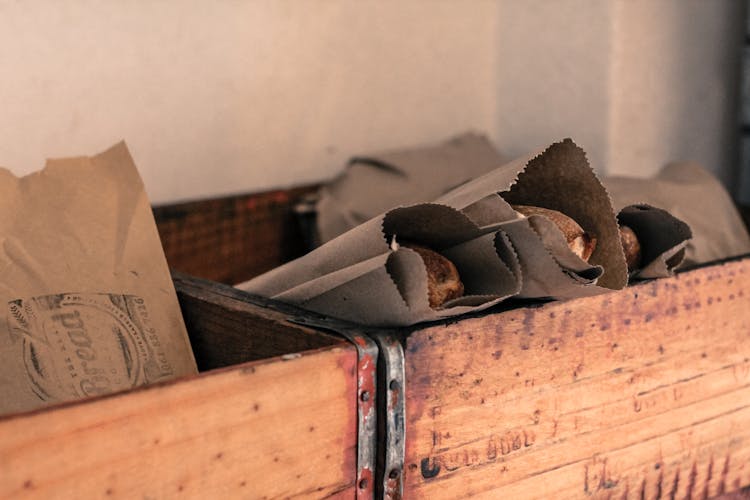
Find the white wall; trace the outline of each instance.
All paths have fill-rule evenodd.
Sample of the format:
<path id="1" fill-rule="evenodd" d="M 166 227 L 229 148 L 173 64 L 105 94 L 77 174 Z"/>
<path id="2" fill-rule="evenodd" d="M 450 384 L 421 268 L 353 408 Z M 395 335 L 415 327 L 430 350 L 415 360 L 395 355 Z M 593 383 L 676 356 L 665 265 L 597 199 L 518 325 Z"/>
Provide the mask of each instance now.
<path id="1" fill-rule="evenodd" d="M 126 138 L 155 203 L 307 183 L 334 176 L 351 153 L 438 140 L 467 128 L 488 131 L 506 156 L 519 154 L 566 136 L 572 136 L 585 148 L 598 171 L 649 173 L 676 156 L 695 158 L 730 176 L 733 163 L 735 66 L 733 47 L 742 30 L 739 0 L 475 0 L 469 1 L 227 0 L 41 1 L 18 2 L 0 0 L 0 163 L 20 174 L 42 167 L 45 157 L 94 153 Z"/>

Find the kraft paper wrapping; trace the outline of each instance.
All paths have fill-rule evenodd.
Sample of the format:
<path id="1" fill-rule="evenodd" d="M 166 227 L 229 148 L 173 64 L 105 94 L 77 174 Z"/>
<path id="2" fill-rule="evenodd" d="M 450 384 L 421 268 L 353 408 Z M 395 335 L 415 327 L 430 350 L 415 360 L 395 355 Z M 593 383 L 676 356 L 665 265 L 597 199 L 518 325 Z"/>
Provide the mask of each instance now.
<path id="1" fill-rule="evenodd" d="M 391 209 L 335 238 L 307 255 L 238 286 L 247 291 L 292 303 L 317 312 L 367 325 L 402 326 L 482 310 L 510 297 L 536 297 L 569 298 L 600 293 L 624 287 L 627 282 L 627 271 L 614 212 L 607 193 L 592 171 L 583 151 L 567 138 L 539 153 L 512 161 L 455 188 L 431 202 Z M 392 244 L 394 238 L 398 241 L 417 242 L 441 252 L 453 261 L 464 281 L 465 295 L 436 310 L 429 307 L 427 299 L 427 274 L 421 258 L 413 250 Z M 542 216 L 521 217 L 510 207 L 509 202 L 523 204 L 542 204 L 573 216 L 585 230 L 597 235 L 598 245 L 588 264 L 571 252 L 558 229 Z M 439 154 L 432 150 L 425 158 L 424 173 Z M 462 151 L 464 161 L 472 163 L 471 147 Z M 390 167 L 385 159 L 372 157 L 371 162 Z M 486 159 L 486 148 L 478 148 L 480 158 Z M 370 188 L 366 185 L 359 185 L 359 195 Z M 409 162 L 419 163 L 413 154 Z"/>
<path id="2" fill-rule="evenodd" d="M 695 164 L 671 164 L 654 179 L 609 178 L 604 181 L 606 192 L 589 167 L 583 151 L 567 139 L 540 153 L 502 165 L 501 157 L 484 136 L 468 132 L 437 145 L 354 158 L 339 177 L 321 190 L 317 206 L 319 237 L 329 243 L 305 257 L 244 284 L 241 288 L 356 322 L 375 325 L 403 325 L 480 310 L 512 297 L 539 298 L 571 298 L 622 288 L 629 279 L 669 277 L 678 267 L 713 261 L 750 252 L 750 239 L 728 193 L 710 173 Z M 436 311 L 427 307 L 426 273 L 419 257 L 407 249 L 393 250 L 388 244 L 394 233 L 399 239 L 416 241 L 435 248 L 457 265 L 467 294 Z M 539 205 L 566 213 L 597 238 L 597 247 L 588 264 L 572 254 L 558 229 L 543 216 L 521 217 L 509 204 Z M 628 277 L 616 224 L 631 226 L 638 236 L 642 247 L 642 265 Z"/>
<path id="3" fill-rule="evenodd" d="M 124 142 L 96 156 L 48 160 L 45 170 L 20 178 L 0 168 L 0 302 L 6 312 L 0 316 L 0 413 L 23 411 L 53 403 L 113 392 L 196 372 L 196 366 L 144 186 Z"/>
<path id="4" fill-rule="evenodd" d="M 647 204 L 638 204 L 625 206 L 618 214 L 618 222 L 624 226 L 630 227 L 638 237 L 641 248 L 642 264 L 631 275 L 631 279 L 639 278 L 643 279 L 664 277 L 672 275 L 677 267 L 683 263 L 685 258 L 685 250 L 692 237 L 692 231 L 689 225 L 666 211 Z"/>
<path id="5" fill-rule="evenodd" d="M 611 197 L 621 223 L 640 227 L 642 242 L 647 248 L 641 268 L 630 279 L 670 276 L 676 268 L 719 260 L 749 252 L 748 235 L 729 194 L 710 172 L 693 163 L 675 163 L 669 165 L 653 179 L 618 177 L 605 178 L 603 182 Z M 501 158 L 486 137 L 473 133 L 466 133 L 450 139 L 441 144 L 355 158 L 338 178 L 320 190 L 317 208 L 318 237 L 325 242 L 392 207 L 435 199 L 467 179 L 483 175 L 502 163 Z M 632 214 L 633 210 L 651 212 Z"/>

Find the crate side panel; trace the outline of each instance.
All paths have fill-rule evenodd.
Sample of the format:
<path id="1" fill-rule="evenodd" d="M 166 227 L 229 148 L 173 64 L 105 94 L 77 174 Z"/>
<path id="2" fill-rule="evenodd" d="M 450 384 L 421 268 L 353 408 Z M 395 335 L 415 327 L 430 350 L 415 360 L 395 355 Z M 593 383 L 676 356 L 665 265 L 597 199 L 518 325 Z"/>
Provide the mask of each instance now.
<path id="1" fill-rule="evenodd" d="M 319 351 L 286 361 L 250 363 L 173 383 L 97 400 L 0 420 L 0 498 L 233 498 L 353 496 L 356 469 L 356 352 L 353 347 Z"/>
<path id="2" fill-rule="evenodd" d="M 573 498 L 584 496 L 611 498 L 656 498 L 674 490 L 677 496 L 727 493 L 750 483 L 750 472 L 746 465 L 750 450 L 750 346 L 750 260 L 746 259 L 685 272 L 673 278 L 648 282 L 606 295 L 509 311 L 415 331 L 407 340 L 406 359 L 407 420 L 405 494 L 419 498 L 454 498 L 465 495 Z"/>
<path id="3" fill-rule="evenodd" d="M 173 272 L 173 278 L 198 368 L 202 371 L 277 356 L 337 345 L 346 345 L 346 341 L 341 338 L 292 323 L 288 318 L 298 312 L 284 313 L 249 302 L 247 294 L 228 286 Z"/>

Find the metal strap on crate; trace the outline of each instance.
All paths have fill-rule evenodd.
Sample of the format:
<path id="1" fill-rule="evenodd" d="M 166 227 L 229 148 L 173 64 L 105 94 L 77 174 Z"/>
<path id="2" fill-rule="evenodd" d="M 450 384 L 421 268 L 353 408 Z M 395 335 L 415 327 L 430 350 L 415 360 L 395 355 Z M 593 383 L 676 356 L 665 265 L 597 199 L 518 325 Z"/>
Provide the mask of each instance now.
<path id="1" fill-rule="evenodd" d="M 403 489 L 403 475 L 405 456 L 405 360 L 403 348 L 401 343 L 396 335 L 386 331 L 378 331 L 373 333 L 373 337 L 380 350 L 383 377 L 379 381 L 382 389 L 378 395 L 379 404 L 384 414 L 385 423 L 384 434 L 378 442 L 383 444 L 382 454 L 383 466 L 379 468 L 381 491 L 382 497 L 386 499 L 401 499 Z"/>
<path id="2" fill-rule="evenodd" d="M 358 440 L 357 455 L 356 498 L 362 500 L 375 498 L 400 499 L 402 495 L 405 448 L 405 394 L 404 353 L 399 337 L 404 333 L 391 330 L 370 329 L 310 312 L 291 305 L 226 286 L 218 293 L 281 313 L 290 322 L 327 331 L 346 339 L 354 345 L 357 351 L 357 405 L 358 415 L 357 436 Z M 174 279 L 186 281 L 206 281 L 199 278 L 189 277 L 174 273 Z"/>
<path id="3" fill-rule="evenodd" d="M 404 352 L 397 333 L 388 330 L 368 329 L 332 319 L 320 317 L 314 318 L 306 315 L 290 317 L 290 321 L 306 326 L 324 329 L 338 334 L 351 341 L 357 347 L 359 358 L 357 379 L 358 385 L 358 433 L 359 437 L 358 454 L 357 499 L 381 497 L 390 500 L 400 499 L 403 491 L 403 474 L 405 451 L 405 389 Z"/>
<path id="4" fill-rule="evenodd" d="M 358 436 L 357 457 L 356 498 L 361 500 L 374 498 L 376 489 L 377 431 L 377 416 L 378 386 L 377 375 L 378 347 L 376 343 L 365 334 L 352 328 L 345 328 L 335 322 L 324 319 L 316 319 L 304 316 L 296 316 L 288 319 L 300 325 L 328 330 L 342 336 L 351 342 L 356 347 L 358 356 L 357 371 L 357 403 L 358 421 L 357 432 Z"/>

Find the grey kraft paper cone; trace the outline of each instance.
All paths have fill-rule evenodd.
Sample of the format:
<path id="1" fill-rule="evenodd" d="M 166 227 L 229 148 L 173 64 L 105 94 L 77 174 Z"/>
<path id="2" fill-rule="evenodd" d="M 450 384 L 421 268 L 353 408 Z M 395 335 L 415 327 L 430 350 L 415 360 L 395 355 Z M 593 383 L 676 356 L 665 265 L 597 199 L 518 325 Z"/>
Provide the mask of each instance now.
<path id="1" fill-rule="evenodd" d="M 687 247 L 692 236 L 691 228 L 685 223 L 666 211 L 647 204 L 625 206 L 618 214 L 619 223 L 632 229 L 638 239 L 641 246 L 641 264 L 631 275 L 631 279 L 641 278 L 645 279 L 652 278 L 666 277 L 672 275 L 677 267 L 684 261 Z"/>
<path id="2" fill-rule="evenodd" d="M 750 238 L 731 198 L 719 181 L 709 172 L 695 163 L 679 162 L 666 165 L 653 179 L 639 179 L 623 177 L 611 177 L 603 180 L 612 197 L 616 209 L 621 210 L 629 206 L 646 205 L 664 210 L 677 220 L 682 221 L 689 226 L 692 236 L 682 247 L 667 250 L 666 254 L 669 264 L 664 263 L 668 274 L 675 267 L 685 267 L 732 257 L 750 252 Z M 673 241 L 685 233 L 665 217 L 662 228 L 670 233 Z M 679 262 L 680 248 L 684 247 L 684 262 Z M 660 277 L 659 268 L 652 273 Z M 661 258 L 659 264 L 660 269 L 665 259 Z"/>
<path id="3" fill-rule="evenodd" d="M 123 142 L 96 156 L 48 160 L 45 170 L 20 178 L 0 168 L 0 302 L 5 312 L 0 317 L 0 413 L 23 411 L 54 403 L 123 390 L 196 372 L 196 367 L 147 196 L 131 156 Z"/>
<path id="4" fill-rule="evenodd" d="M 364 324 L 382 326 L 401 326 L 482 310 L 510 297 L 573 297 L 594 294 L 625 286 L 627 277 L 614 214 L 607 194 L 590 168 L 582 150 L 570 140 L 564 140 L 539 153 L 511 162 L 454 189 L 434 202 L 392 209 L 330 241 L 307 255 L 238 286 L 244 290 L 295 304 L 317 312 Z M 551 208 L 566 210 L 579 217 L 585 229 L 597 235 L 601 242 L 592 264 L 587 264 L 573 255 L 559 231 L 544 217 L 520 217 L 498 193 L 519 202 L 544 202 Z M 427 246 L 448 256 L 457 267 L 466 287 L 465 296 L 448 303 L 441 309 L 431 309 L 427 302 L 427 273 L 420 257 L 409 248 L 392 244 L 394 236 L 398 242 L 412 242 Z M 554 186 L 554 179 L 563 180 L 576 196 L 558 192 L 538 194 L 537 190 Z M 605 283 L 595 285 L 600 276 Z M 578 195 L 588 201 L 576 201 Z"/>
<path id="5" fill-rule="evenodd" d="M 541 297 L 570 298 L 622 288 L 627 284 L 627 271 L 614 213 L 609 195 L 590 167 L 584 151 L 568 138 L 539 153 L 519 159 L 459 187 L 437 200 L 465 211 L 486 227 L 492 224 L 492 220 L 499 220 L 511 234 L 511 241 L 516 248 L 522 264 L 524 287 L 520 297 Z M 597 244 L 588 264 L 576 258 L 563 242 L 562 235 L 543 217 L 535 216 L 519 220 L 509 204 L 538 206 L 560 211 L 575 220 L 587 232 L 597 238 Z M 597 286 L 580 286 L 590 284 L 597 280 Z M 495 191 L 492 186 L 503 186 Z M 593 271 L 592 266 L 599 267 L 598 271 Z"/>
<path id="6" fill-rule="evenodd" d="M 501 237 L 498 242 L 494 232 L 485 232 L 459 211 L 445 205 L 421 204 L 392 210 L 357 227 L 300 258 L 247 282 L 237 285 L 240 289 L 294 304 L 324 314 L 362 324 L 381 326 L 401 326 L 448 317 L 489 307 L 518 292 L 518 281 L 512 271 L 515 262 L 504 263 L 494 246 L 508 244 Z M 440 310 L 430 309 L 427 298 L 427 273 L 423 262 L 417 253 L 403 245 L 391 245 L 388 236 L 394 234 L 406 241 L 417 241 L 455 257 L 454 262 L 470 281 L 474 277 L 482 283 L 475 294 L 471 292 Z M 464 261 L 484 271 L 474 273 L 468 265 L 464 270 Z M 494 271 L 500 279 L 488 279 L 488 274 Z M 510 254 L 503 248 L 506 256 Z"/>

